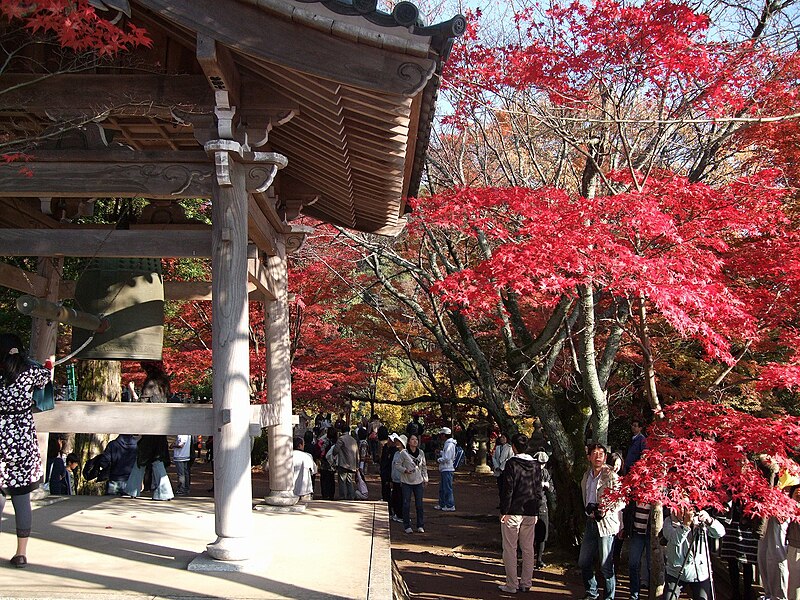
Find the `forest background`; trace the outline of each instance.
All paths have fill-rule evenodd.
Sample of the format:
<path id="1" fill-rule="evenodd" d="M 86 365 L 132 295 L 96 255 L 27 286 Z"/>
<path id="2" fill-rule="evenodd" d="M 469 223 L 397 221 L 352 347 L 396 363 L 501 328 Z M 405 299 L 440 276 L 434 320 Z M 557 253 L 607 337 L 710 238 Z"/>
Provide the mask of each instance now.
<path id="1" fill-rule="evenodd" d="M 598 0 L 591 2 L 498 3 L 485 6 L 421 5 L 430 20 L 462 9 L 469 17 L 468 33 L 456 43 L 442 79 L 441 101 L 427 157 L 424 191 L 410 202 L 406 229 L 396 239 L 382 238 L 305 221 L 317 228 L 291 263 L 293 400 L 296 412 L 348 412 L 355 418 L 376 412 L 394 430 L 417 412 L 430 428 L 446 424 L 461 432 L 473 421 L 490 421 L 505 432 L 529 431 L 534 417 L 539 418 L 550 443 L 560 501 L 558 521 L 579 530 L 580 496 L 576 483 L 585 467 L 584 443 L 588 437 L 624 449 L 632 417 L 651 422 L 649 455 L 628 477 L 625 491 L 666 504 L 686 501 L 721 504 L 727 491 L 762 513 L 793 510 L 758 477 L 752 458 L 770 454 L 778 468 L 791 468 L 800 429 L 798 333 L 798 198 L 800 37 L 797 1 L 761 0 L 738 3 Z M 164 359 L 174 389 L 192 397 L 210 397 L 211 303 L 187 302 L 168 305 Z M 92 60 L 115 60 L 117 49 L 147 42 L 140 30 L 108 49 L 103 37 L 81 46 L 56 14 L 45 22 L 17 10 L 22 3 L 2 1 L 0 11 L 11 22 L 37 29 L 38 40 L 93 54 Z M 79 398 L 118 402 L 124 382 L 145 377 L 136 363 L 78 362 Z M 266 382 L 262 306 L 251 305 L 251 383 L 253 402 L 263 401 Z M 145 201 L 99 200 L 89 220 L 117 223 L 136 219 Z M 163 261 L 166 279 L 210 278 L 210 266 L 200 261 Z M 0 328 L 26 334 L 31 324 L 13 310 L 14 294 L 3 289 Z M 183 205 L 193 218 L 209 219 L 209 204 L 197 200 Z M 65 277 L 75 277 L 84 267 L 79 261 L 65 264 Z M 34 259 L 5 259 L 34 272 Z M 0 151 L 13 158 L 14 141 L 2 140 Z M 62 331 L 59 355 L 67 353 L 69 331 Z"/>

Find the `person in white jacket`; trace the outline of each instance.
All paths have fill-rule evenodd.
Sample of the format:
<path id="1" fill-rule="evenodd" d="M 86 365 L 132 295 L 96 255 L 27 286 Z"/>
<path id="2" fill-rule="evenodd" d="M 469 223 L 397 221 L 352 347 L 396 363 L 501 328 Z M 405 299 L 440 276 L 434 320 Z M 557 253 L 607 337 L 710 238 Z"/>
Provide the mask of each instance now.
<path id="1" fill-rule="evenodd" d="M 401 479 L 403 499 L 403 518 L 405 533 L 413 533 L 410 518 L 410 501 L 412 492 L 415 498 L 417 532 L 424 533 L 423 495 L 425 485 L 428 481 L 427 467 L 424 453 L 419 448 L 419 439 L 414 435 L 410 435 L 408 441 L 406 449 L 398 453 L 400 457 Z"/>
<path id="2" fill-rule="evenodd" d="M 439 497 L 439 503 L 433 507 L 436 510 L 449 511 L 455 511 L 455 506 L 453 488 L 454 464 L 456 444 L 455 439 L 451 437 L 452 433 L 450 428 L 444 426 L 439 432 L 440 436 L 443 440 L 443 447 L 439 457 L 437 458 L 440 474 Z"/>

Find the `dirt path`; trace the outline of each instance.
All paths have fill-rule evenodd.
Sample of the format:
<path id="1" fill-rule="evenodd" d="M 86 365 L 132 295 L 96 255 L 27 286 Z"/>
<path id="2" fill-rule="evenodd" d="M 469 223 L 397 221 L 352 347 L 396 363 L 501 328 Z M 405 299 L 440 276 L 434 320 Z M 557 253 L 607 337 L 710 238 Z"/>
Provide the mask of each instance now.
<path id="1" fill-rule="evenodd" d="M 430 471 L 430 480 L 425 493 L 425 534 L 405 534 L 401 523 L 391 522 L 392 553 L 413 598 L 426 599 L 460 599 L 508 597 L 496 588 L 504 581 L 497 492 L 495 477 L 458 471 L 453 479 L 457 511 L 443 513 L 433 509 L 438 497 L 438 472 Z M 536 598 L 578 598 L 584 594 L 577 570 L 552 564 L 535 573 L 533 592 Z M 564 562 L 546 551 L 545 563 Z M 533 596 L 529 594 L 520 594 L 520 598 Z M 627 589 L 619 597 L 627 597 Z"/>

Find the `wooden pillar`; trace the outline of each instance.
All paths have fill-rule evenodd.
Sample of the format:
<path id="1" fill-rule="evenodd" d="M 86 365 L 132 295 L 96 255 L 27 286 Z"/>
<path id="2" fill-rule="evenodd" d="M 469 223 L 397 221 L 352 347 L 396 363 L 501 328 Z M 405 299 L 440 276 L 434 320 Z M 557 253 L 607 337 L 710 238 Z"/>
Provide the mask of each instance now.
<path id="1" fill-rule="evenodd" d="M 41 318 L 33 318 L 29 352 L 29 356 L 42 364 L 47 360 L 55 361 L 58 327 L 58 322 L 49 322 Z M 51 302 L 59 302 L 59 288 L 61 277 L 61 271 L 63 267 L 63 258 L 54 258 L 40 257 L 38 265 L 38 273 L 47 279 L 47 292 L 45 299 Z M 42 470 L 46 475 L 46 468 L 49 432 L 37 430 L 37 438 L 42 464 Z"/>
<path id="2" fill-rule="evenodd" d="M 268 273 L 274 284 L 275 300 L 265 300 L 265 319 L 267 370 L 267 395 L 269 404 L 274 406 L 279 423 L 268 428 L 269 464 L 269 478 L 270 490 L 265 499 L 266 503 L 275 506 L 290 506 L 296 504 L 298 498 L 293 494 L 292 435 L 291 367 L 289 323 L 288 288 L 288 265 L 286 255 L 286 245 L 284 236 L 277 236 L 276 255 L 268 258 Z"/>
<path id="3" fill-rule="evenodd" d="M 208 555 L 217 560 L 242 560 L 252 557 L 252 492 L 249 425 L 250 417 L 248 298 L 247 279 L 247 252 L 248 196 L 245 185 L 245 168 L 235 161 L 240 150 L 238 143 L 227 140 L 216 140 L 206 144 L 206 149 L 214 155 L 217 168 L 212 200 L 212 345 L 214 436 L 214 481 L 216 542 L 207 545 Z"/>

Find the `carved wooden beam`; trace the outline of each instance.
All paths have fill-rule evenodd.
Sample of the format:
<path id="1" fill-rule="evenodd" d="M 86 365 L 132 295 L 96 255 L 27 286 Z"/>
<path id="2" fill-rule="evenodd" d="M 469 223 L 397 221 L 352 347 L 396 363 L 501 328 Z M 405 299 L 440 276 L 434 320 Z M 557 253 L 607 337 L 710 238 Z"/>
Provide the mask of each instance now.
<path id="1" fill-rule="evenodd" d="M 201 33 L 197 35 L 196 50 L 197 59 L 217 97 L 217 104 L 219 104 L 217 92 L 226 92 L 228 106 L 240 106 L 240 80 L 239 73 L 229 50 L 220 44 L 212 37 Z"/>
<path id="2" fill-rule="evenodd" d="M 103 151 L 37 151 L 35 157 L 23 165 L 30 173 L 20 173 L 20 163 L 0 163 L 0 197 L 118 197 L 187 198 L 210 197 L 213 166 L 203 152 L 137 152 L 124 149 L 108 149 Z"/>
<path id="3" fill-rule="evenodd" d="M 320 22 L 317 30 L 278 18 L 257 7 L 233 0 L 195 0 L 178 3 L 171 0 L 140 0 L 138 4 L 167 19 L 193 31 L 215 38 L 233 50 L 249 57 L 321 77 L 329 81 L 386 93 L 413 96 L 423 89 L 433 74 L 436 66 L 436 60 L 406 55 L 332 36 L 325 31 L 325 23 Z"/>
<path id="4" fill-rule="evenodd" d="M 95 116 L 158 116 L 192 120 L 190 115 L 214 115 L 215 95 L 204 75 L 178 75 L 70 74 L 46 76 L 19 74 L 3 74 L 3 93 L 0 97 L 0 111 L 19 111 L 21 107 L 28 113 Z M 275 93 L 263 83 L 245 78 L 247 84 L 240 97 L 238 109 L 241 115 L 273 115 L 278 116 L 300 111 L 296 101 Z"/>
<path id="5" fill-rule="evenodd" d="M 105 150 L 38 151 L 31 160 L 24 163 L 0 163 L 0 198 L 35 197 L 139 197 L 169 199 L 192 198 L 210 198 L 212 194 L 212 178 L 219 169 L 204 152 L 184 151 L 147 151 L 141 152 L 120 148 L 109 148 Z M 286 163 L 286 159 L 275 153 L 247 151 L 238 161 L 245 165 L 247 190 L 251 192 L 262 192 L 270 185 L 278 169 Z M 28 172 L 19 171 L 22 165 Z"/>
<path id="6" fill-rule="evenodd" d="M 66 230 L 26 229 L 1 229 L 0 234 L 0 256 L 62 256 L 85 257 L 185 257 L 207 258 L 211 256 L 211 230 L 200 231 L 194 230 L 185 231 L 181 230 L 161 231 L 157 230 L 86 230 L 70 229 Z"/>

